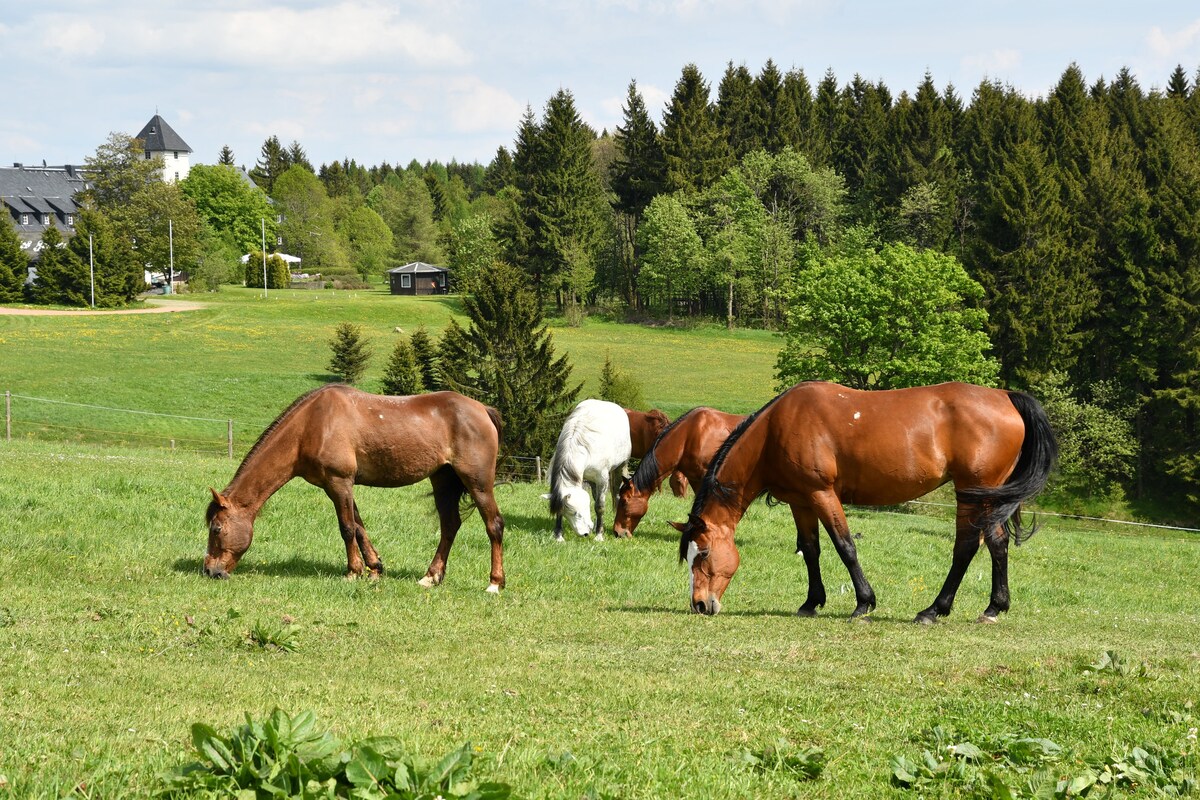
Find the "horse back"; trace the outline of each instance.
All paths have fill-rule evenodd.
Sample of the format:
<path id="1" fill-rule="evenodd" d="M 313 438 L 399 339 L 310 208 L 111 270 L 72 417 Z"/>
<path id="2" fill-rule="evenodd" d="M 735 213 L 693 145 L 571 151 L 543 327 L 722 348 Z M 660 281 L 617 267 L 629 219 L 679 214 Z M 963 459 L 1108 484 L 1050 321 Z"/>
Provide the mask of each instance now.
<path id="1" fill-rule="evenodd" d="M 420 481 L 449 463 L 458 473 L 493 472 L 499 448 L 499 415 L 480 402 L 451 391 L 409 396 L 374 395 L 348 387 L 337 387 L 336 391 L 321 392 L 304 410 L 298 450 L 304 478 L 307 472 L 351 475 L 358 484 L 379 486 L 405 486 Z"/>
<path id="2" fill-rule="evenodd" d="M 780 443 L 773 451 L 774 468 L 798 473 L 806 490 L 835 489 L 845 502 L 879 506 L 915 498 L 952 479 L 957 487 L 1001 485 L 1016 466 L 1024 436 L 1024 424 L 1006 391 L 961 383 L 951 383 L 905 389 L 862 391 L 827 383 L 799 384 L 769 410 L 770 436 Z"/>

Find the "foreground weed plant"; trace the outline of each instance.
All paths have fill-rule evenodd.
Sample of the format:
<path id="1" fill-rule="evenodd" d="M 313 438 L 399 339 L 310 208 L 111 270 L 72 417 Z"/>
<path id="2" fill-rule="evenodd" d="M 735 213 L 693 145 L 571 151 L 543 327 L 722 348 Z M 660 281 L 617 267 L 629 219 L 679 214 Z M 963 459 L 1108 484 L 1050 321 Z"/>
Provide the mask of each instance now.
<path id="1" fill-rule="evenodd" d="M 300 627 L 287 617 L 278 623 L 257 621 L 246 635 L 246 646 L 253 648 L 260 648 L 267 651 L 292 653 L 299 649 L 299 641 L 297 635 Z"/>
<path id="2" fill-rule="evenodd" d="M 814 780 L 820 776 L 825 766 L 825 754 L 821 748 L 811 746 L 798 748 L 794 747 L 786 740 L 781 738 L 759 751 L 739 750 L 734 757 L 735 762 L 744 765 L 757 772 L 783 774 L 798 780 Z"/>
<path id="3" fill-rule="evenodd" d="M 373 737 L 348 745 L 317 724 L 316 716 L 310 710 L 291 716 L 277 708 L 262 722 L 250 719 L 230 736 L 222 736 L 209 726 L 198 722 L 192 726 L 192 742 L 200 759 L 164 774 L 162 796 L 170 798 L 210 797 L 267 798 L 358 798 L 362 800 L 405 800 L 438 797 L 465 800 L 502 800 L 512 794 L 507 784 L 474 782 L 470 775 L 473 759 L 470 744 L 465 744 L 434 763 L 407 755 L 399 741 L 386 737 Z"/>
<path id="4" fill-rule="evenodd" d="M 1115 791 L 1149 790 L 1160 796 L 1188 796 L 1198 789 L 1195 743 L 1191 733 L 1180 746 L 1172 749 L 1156 744 L 1131 747 L 1120 755 L 1095 763 L 1064 759 L 1063 749 L 1051 740 L 1006 734 L 978 745 L 938 725 L 930 734 L 931 749 L 925 749 L 917 760 L 898 754 L 892 758 L 892 780 L 895 785 L 925 793 L 940 785 L 953 786 L 967 796 L 1003 800 L 1026 797 L 1044 798 L 1105 797 Z"/>

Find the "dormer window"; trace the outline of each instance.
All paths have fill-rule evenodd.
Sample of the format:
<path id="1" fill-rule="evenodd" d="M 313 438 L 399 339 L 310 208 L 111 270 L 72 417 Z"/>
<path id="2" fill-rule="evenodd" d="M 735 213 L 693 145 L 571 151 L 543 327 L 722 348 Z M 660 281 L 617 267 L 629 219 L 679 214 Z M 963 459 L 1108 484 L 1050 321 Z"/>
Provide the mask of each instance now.
<path id="1" fill-rule="evenodd" d="M 146 151 L 145 154 L 145 160 L 149 160 L 153 157 L 152 156 L 150 152 Z"/>
<path id="2" fill-rule="evenodd" d="M 74 227 L 74 215 L 69 214 L 65 216 L 66 225 Z"/>
<path id="3" fill-rule="evenodd" d="M 29 213 L 21 213 L 20 216 L 20 225 L 29 225 Z"/>
<path id="4" fill-rule="evenodd" d="M 51 224 L 52 219 L 52 215 L 49 213 L 44 213 L 42 216 L 42 224 L 47 226 Z"/>

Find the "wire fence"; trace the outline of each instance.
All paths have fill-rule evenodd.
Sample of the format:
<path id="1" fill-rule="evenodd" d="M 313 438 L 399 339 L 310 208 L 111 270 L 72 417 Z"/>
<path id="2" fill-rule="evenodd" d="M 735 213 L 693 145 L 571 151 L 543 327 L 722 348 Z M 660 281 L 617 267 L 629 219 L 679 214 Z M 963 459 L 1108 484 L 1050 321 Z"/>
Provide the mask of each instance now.
<path id="1" fill-rule="evenodd" d="M 221 419 L 112 407 L 29 396 L 4 391 L 5 441 L 16 439 L 173 450 L 225 457 L 231 459 L 235 458 L 235 426 L 238 432 L 239 448 L 247 448 L 259 431 L 270 422 L 243 421 L 239 428 L 233 419 Z M 546 478 L 543 460 L 539 457 L 505 456 L 497 465 L 497 479 L 511 482 L 540 483 Z"/>

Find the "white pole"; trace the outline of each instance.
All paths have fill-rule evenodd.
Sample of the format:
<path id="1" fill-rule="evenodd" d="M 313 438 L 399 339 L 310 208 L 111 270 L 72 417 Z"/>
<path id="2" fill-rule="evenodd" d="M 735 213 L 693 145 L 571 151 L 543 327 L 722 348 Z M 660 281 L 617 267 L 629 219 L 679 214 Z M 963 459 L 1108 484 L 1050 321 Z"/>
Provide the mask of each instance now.
<path id="1" fill-rule="evenodd" d="M 260 218 L 262 242 L 263 264 L 264 300 L 267 296 L 267 260 L 265 248 L 265 218 Z"/>
<path id="2" fill-rule="evenodd" d="M 95 292 L 94 269 L 93 246 L 93 236 L 89 231 L 89 263 L 91 294 L 91 307 L 95 309 Z"/>
<path id="3" fill-rule="evenodd" d="M 169 219 L 169 277 L 167 289 L 167 294 L 173 294 L 173 221 Z"/>

